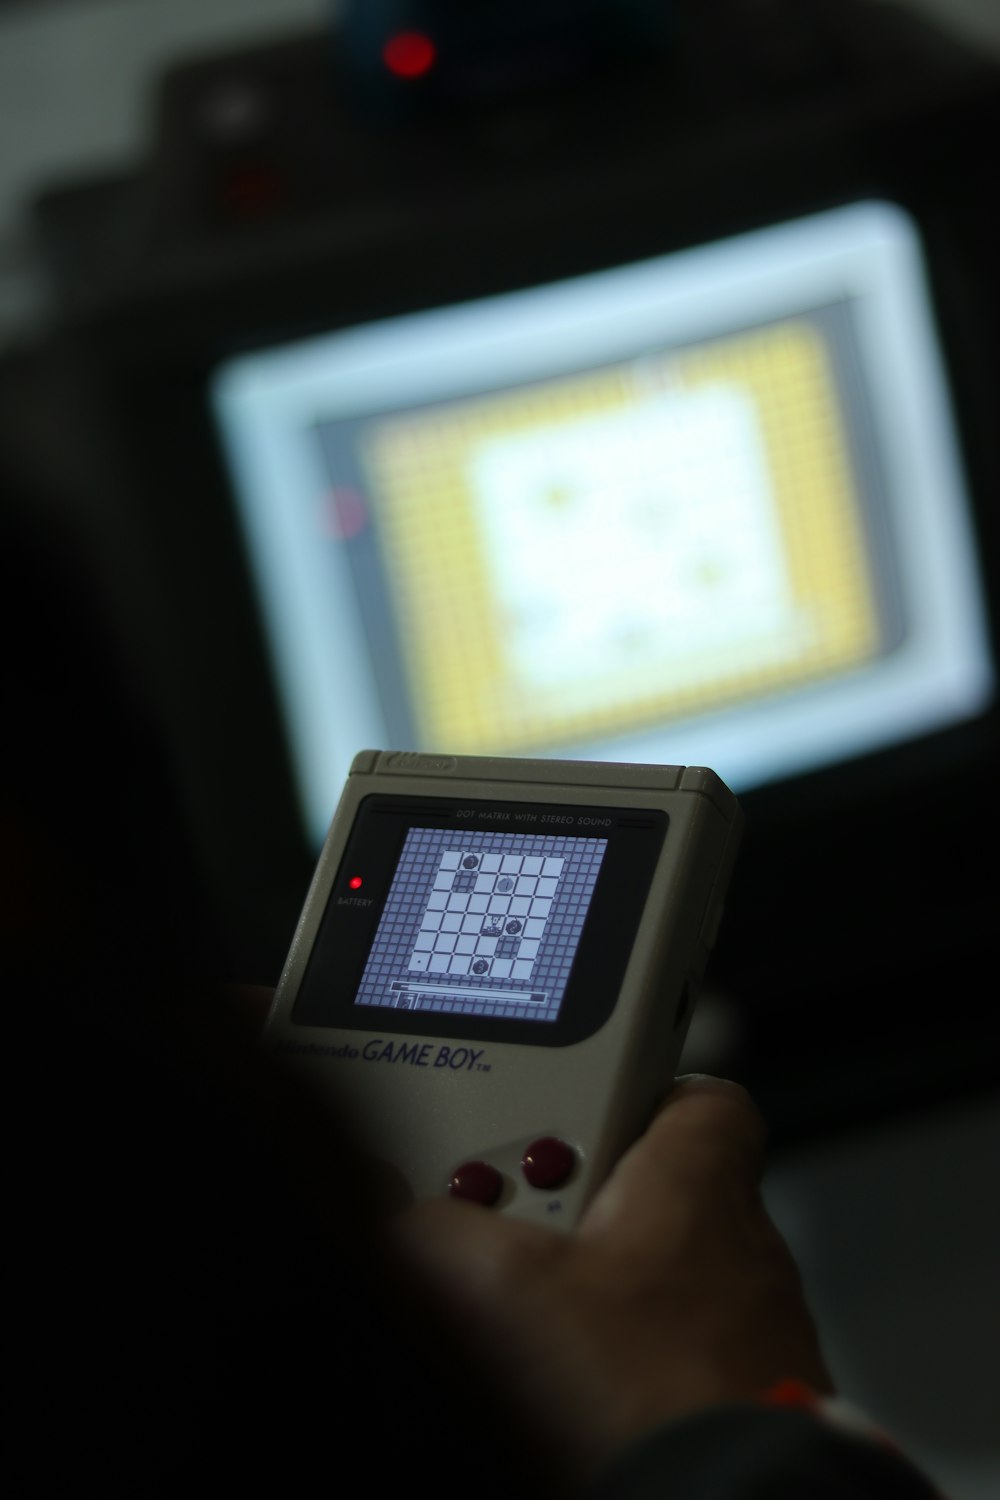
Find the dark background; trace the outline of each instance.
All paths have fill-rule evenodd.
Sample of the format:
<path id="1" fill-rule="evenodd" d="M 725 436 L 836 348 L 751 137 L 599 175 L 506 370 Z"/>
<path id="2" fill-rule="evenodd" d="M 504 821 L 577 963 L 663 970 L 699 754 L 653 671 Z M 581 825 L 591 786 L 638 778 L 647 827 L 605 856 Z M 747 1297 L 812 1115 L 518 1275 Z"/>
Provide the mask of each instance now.
<path id="1" fill-rule="evenodd" d="M 275 981 L 312 866 L 299 824 L 263 643 L 222 472 L 202 406 L 202 376 L 221 351 L 638 258 L 868 194 L 896 198 L 918 215 L 928 244 L 996 629 L 1000 293 L 990 215 L 998 140 L 997 52 L 956 29 L 924 31 L 907 5 L 713 1 L 629 8 L 607 69 L 581 26 L 570 49 L 553 47 L 565 8 L 534 6 L 533 69 L 516 27 L 491 41 L 505 67 L 477 70 L 474 35 L 449 83 L 419 97 L 368 85 L 371 37 L 350 28 L 351 8 L 302 7 L 299 26 L 260 7 L 201 7 L 198 25 L 171 33 L 158 2 L 0 6 L 0 84 L 0 182 L 10 186 L 0 236 L 0 463 L 5 482 L 6 592 L 11 648 L 45 701 L 32 732 L 51 752 L 33 767 L 39 819 L 51 832 L 90 784 L 103 790 L 77 832 L 100 849 L 108 887 L 140 889 L 154 863 L 156 899 L 170 904 L 179 959 L 236 981 Z M 995 1196 L 1000 1035 L 996 1003 L 996 722 L 746 796 L 748 834 L 687 1060 L 746 1081 L 773 1127 L 775 1207 L 814 1284 L 848 1385 L 926 1448 L 957 1500 L 979 1500 L 998 1471 L 989 1312 L 997 1312 Z M 98 80 L 133 70 L 132 135 L 112 123 Z M 910 1350 L 907 1372 L 880 1360 L 872 1330 Z M 59 118 L 64 131 L 115 149 L 53 148 Z M 99 687 L 105 628 L 114 646 L 113 686 Z M 978 14 L 983 38 L 997 13 L 985 3 Z"/>

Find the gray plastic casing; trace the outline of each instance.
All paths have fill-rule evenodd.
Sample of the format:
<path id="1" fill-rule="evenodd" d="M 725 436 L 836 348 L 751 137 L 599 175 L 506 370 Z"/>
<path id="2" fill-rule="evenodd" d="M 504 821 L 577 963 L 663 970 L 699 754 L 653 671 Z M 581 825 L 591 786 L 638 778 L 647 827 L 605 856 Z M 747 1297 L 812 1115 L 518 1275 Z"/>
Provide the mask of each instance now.
<path id="1" fill-rule="evenodd" d="M 701 767 L 461 756 L 367 750 L 356 755 L 325 841 L 265 1028 L 264 1045 L 289 1051 L 287 1055 L 358 1120 L 375 1155 L 388 1165 L 403 1198 L 421 1199 L 446 1194 L 452 1173 L 469 1161 L 487 1161 L 501 1172 L 504 1186 L 494 1210 L 569 1230 L 621 1154 L 641 1133 L 673 1082 L 698 989 L 716 935 L 742 829 L 742 812 L 734 795 L 714 771 Z M 291 1014 L 360 803 L 373 793 L 408 799 L 442 797 L 663 810 L 670 822 L 649 886 L 615 1007 L 602 1027 L 582 1041 L 556 1047 L 489 1040 L 471 1044 L 461 1066 L 411 1066 L 386 1060 L 386 1049 L 412 1057 L 413 1036 L 395 1035 L 387 1025 L 368 1026 L 360 1008 L 358 1026 L 346 1029 L 294 1024 Z M 532 1142 L 554 1135 L 572 1147 L 577 1164 L 559 1189 L 541 1190 L 526 1183 L 520 1161 Z M 451 1058 L 462 1043 L 453 1035 L 439 1039 Z"/>

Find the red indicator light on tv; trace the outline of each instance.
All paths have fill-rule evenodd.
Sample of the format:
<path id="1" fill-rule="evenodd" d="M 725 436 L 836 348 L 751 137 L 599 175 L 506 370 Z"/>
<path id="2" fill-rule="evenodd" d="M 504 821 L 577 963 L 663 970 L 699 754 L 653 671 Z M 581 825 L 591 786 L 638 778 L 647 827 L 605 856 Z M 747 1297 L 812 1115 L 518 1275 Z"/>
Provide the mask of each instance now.
<path id="1" fill-rule="evenodd" d="M 389 71 L 399 78 L 417 78 L 427 73 L 435 61 L 436 49 L 432 40 L 423 32 L 408 31 L 394 34 L 386 42 L 382 51 L 382 59 Z"/>
<path id="2" fill-rule="evenodd" d="M 362 877 L 359 875 L 354 875 L 349 879 L 348 883 L 350 890 L 358 890 L 362 887 L 363 881 Z"/>

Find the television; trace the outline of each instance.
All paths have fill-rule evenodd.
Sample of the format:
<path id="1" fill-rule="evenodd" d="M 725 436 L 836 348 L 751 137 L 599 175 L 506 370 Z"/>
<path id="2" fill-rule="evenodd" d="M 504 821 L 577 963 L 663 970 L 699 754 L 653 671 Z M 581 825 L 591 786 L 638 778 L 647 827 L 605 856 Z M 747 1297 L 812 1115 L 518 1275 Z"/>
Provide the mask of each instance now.
<path id="1" fill-rule="evenodd" d="M 317 850 L 353 757 L 359 747 L 710 765 L 739 793 L 897 745 L 978 717 L 993 703 L 996 681 L 969 499 L 917 224 L 898 204 L 860 201 L 689 249 L 539 286 L 362 324 L 224 360 L 211 377 L 211 409 L 223 441 L 240 528 L 246 537 L 308 836 Z"/>
<path id="2" fill-rule="evenodd" d="M 997 66 L 887 6 L 819 6 L 783 19 L 799 50 L 768 51 L 744 6 L 724 6 L 745 30 L 727 37 L 694 5 L 668 51 L 560 93 L 373 123 L 335 89 L 337 47 L 326 34 L 177 66 L 164 82 L 156 151 L 138 180 L 52 189 L 37 209 L 62 299 L 60 334 L 101 469 L 114 546 L 113 587 L 148 696 L 154 701 L 206 874 L 232 978 L 276 981 L 328 821 L 354 752 L 374 748 L 711 765 L 742 798 L 747 831 L 707 983 L 736 1039 L 719 1064 L 755 1089 L 775 1133 L 793 1135 L 1000 1080 L 1000 1029 L 983 974 L 994 977 L 997 691 L 1000 298 L 986 218 L 1000 105 Z M 206 119 L 255 121 L 249 134 L 211 138 Z"/>

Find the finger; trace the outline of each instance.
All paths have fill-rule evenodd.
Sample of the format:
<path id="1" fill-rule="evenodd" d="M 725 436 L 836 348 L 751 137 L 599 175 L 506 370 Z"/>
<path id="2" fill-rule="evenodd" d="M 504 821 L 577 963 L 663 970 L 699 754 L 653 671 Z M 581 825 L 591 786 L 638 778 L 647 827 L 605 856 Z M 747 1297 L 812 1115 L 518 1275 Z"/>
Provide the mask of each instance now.
<path id="1" fill-rule="evenodd" d="M 587 1210 L 579 1226 L 583 1234 L 615 1232 L 631 1243 L 675 1234 L 695 1213 L 701 1223 L 708 1216 L 729 1212 L 756 1199 L 763 1169 L 767 1133 L 765 1122 L 746 1089 L 732 1081 L 701 1075 L 680 1078 L 645 1133 L 622 1158 Z"/>
<path id="2" fill-rule="evenodd" d="M 399 1254 L 426 1280 L 440 1287 L 450 1301 L 470 1301 L 480 1304 L 485 1293 L 488 1297 L 512 1282 L 531 1281 L 557 1251 L 562 1238 L 550 1230 L 492 1213 L 477 1205 L 440 1199 L 419 1203 L 394 1217 L 387 1230 Z"/>
<path id="3" fill-rule="evenodd" d="M 679 1076 L 651 1123 L 651 1129 L 666 1111 L 670 1111 L 668 1132 L 685 1130 L 698 1135 L 704 1141 L 706 1148 L 713 1147 L 726 1157 L 737 1155 L 737 1168 L 750 1166 L 758 1180 L 763 1168 L 768 1132 L 765 1120 L 748 1090 L 734 1081 L 710 1075 L 695 1073 Z"/>

